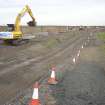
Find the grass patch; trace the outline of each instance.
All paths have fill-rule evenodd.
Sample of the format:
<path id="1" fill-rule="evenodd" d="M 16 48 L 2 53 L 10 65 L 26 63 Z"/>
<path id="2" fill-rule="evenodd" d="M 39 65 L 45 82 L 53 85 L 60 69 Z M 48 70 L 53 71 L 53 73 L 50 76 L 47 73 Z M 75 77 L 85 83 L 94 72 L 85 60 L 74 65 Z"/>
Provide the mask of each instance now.
<path id="1" fill-rule="evenodd" d="M 60 42 L 58 39 L 54 39 L 52 38 L 50 39 L 44 43 L 44 46 L 48 48 L 52 48 L 60 43 Z"/>
<path id="2" fill-rule="evenodd" d="M 102 45 L 101 48 L 105 53 L 105 45 Z"/>
<path id="3" fill-rule="evenodd" d="M 101 49 L 99 49 L 103 52 L 104 58 L 105 56 L 105 32 L 102 32 L 97 34 L 98 39 L 102 40 L 104 42 L 103 45 L 100 46 Z"/>
<path id="4" fill-rule="evenodd" d="M 102 33 L 98 33 L 97 37 L 102 40 L 105 41 L 105 32 L 100 32 Z"/>
<path id="5" fill-rule="evenodd" d="M 103 54 L 105 58 L 105 32 L 101 32 L 97 34 L 97 38 L 101 40 L 103 43 L 100 47 L 100 49 L 103 53 Z"/>

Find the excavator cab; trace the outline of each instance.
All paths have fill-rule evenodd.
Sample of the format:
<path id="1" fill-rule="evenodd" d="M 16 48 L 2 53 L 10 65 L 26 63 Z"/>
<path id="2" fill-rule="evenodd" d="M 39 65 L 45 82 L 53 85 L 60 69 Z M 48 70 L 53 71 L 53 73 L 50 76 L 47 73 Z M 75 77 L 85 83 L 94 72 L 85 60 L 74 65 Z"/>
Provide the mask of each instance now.
<path id="1" fill-rule="evenodd" d="M 8 28 L 9 33 L 10 32 L 14 31 L 15 27 L 14 24 L 7 24 Z"/>

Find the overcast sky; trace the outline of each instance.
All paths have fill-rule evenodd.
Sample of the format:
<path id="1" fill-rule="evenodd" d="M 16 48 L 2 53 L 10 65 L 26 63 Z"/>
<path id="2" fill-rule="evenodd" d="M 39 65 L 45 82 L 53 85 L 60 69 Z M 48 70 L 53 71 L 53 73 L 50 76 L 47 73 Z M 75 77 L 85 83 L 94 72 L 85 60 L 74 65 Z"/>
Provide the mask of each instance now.
<path id="1" fill-rule="evenodd" d="M 32 10 L 33 13 L 37 21 L 37 24 L 40 25 L 105 25 L 105 0 L 0 0 L 0 26 L 1 24 L 14 23 L 15 21 L 15 19 L 17 15 L 26 4 L 28 4 Z M 27 13 L 23 18 L 22 17 L 21 23 L 24 24 L 29 20 L 31 19 L 28 15 Z"/>

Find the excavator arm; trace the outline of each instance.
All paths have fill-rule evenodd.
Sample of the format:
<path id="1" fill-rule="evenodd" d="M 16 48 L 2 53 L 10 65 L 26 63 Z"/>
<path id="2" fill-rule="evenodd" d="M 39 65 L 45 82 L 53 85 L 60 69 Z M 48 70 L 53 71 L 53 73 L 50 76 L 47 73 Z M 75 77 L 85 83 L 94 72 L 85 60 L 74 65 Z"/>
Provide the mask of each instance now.
<path id="1" fill-rule="evenodd" d="M 28 22 L 28 25 L 31 26 L 36 26 L 35 18 L 34 17 L 31 10 L 27 4 L 18 15 L 16 18 L 15 24 L 14 27 L 14 31 L 17 32 L 21 31 L 20 26 L 21 18 L 26 14 L 24 13 L 28 12 L 32 19 L 32 21 Z"/>

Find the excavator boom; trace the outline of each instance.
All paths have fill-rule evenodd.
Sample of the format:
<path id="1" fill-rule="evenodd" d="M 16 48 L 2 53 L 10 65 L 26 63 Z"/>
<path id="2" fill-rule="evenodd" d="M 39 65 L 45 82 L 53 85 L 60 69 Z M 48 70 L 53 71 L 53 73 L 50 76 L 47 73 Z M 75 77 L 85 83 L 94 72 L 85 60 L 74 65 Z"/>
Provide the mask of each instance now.
<path id="1" fill-rule="evenodd" d="M 36 26 L 36 24 L 35 19 L 31 10 L 27 4 L 21 11 L 16 18 L 14 29 L 15 32 L 19 32 L 21 30 L 20 27 L 21 17 L 23 17 L 24 16 L 26 12 L 28 12 L 32 19 L 32 21 L 28 22 L 28 25 L 31 26 Z"/>

